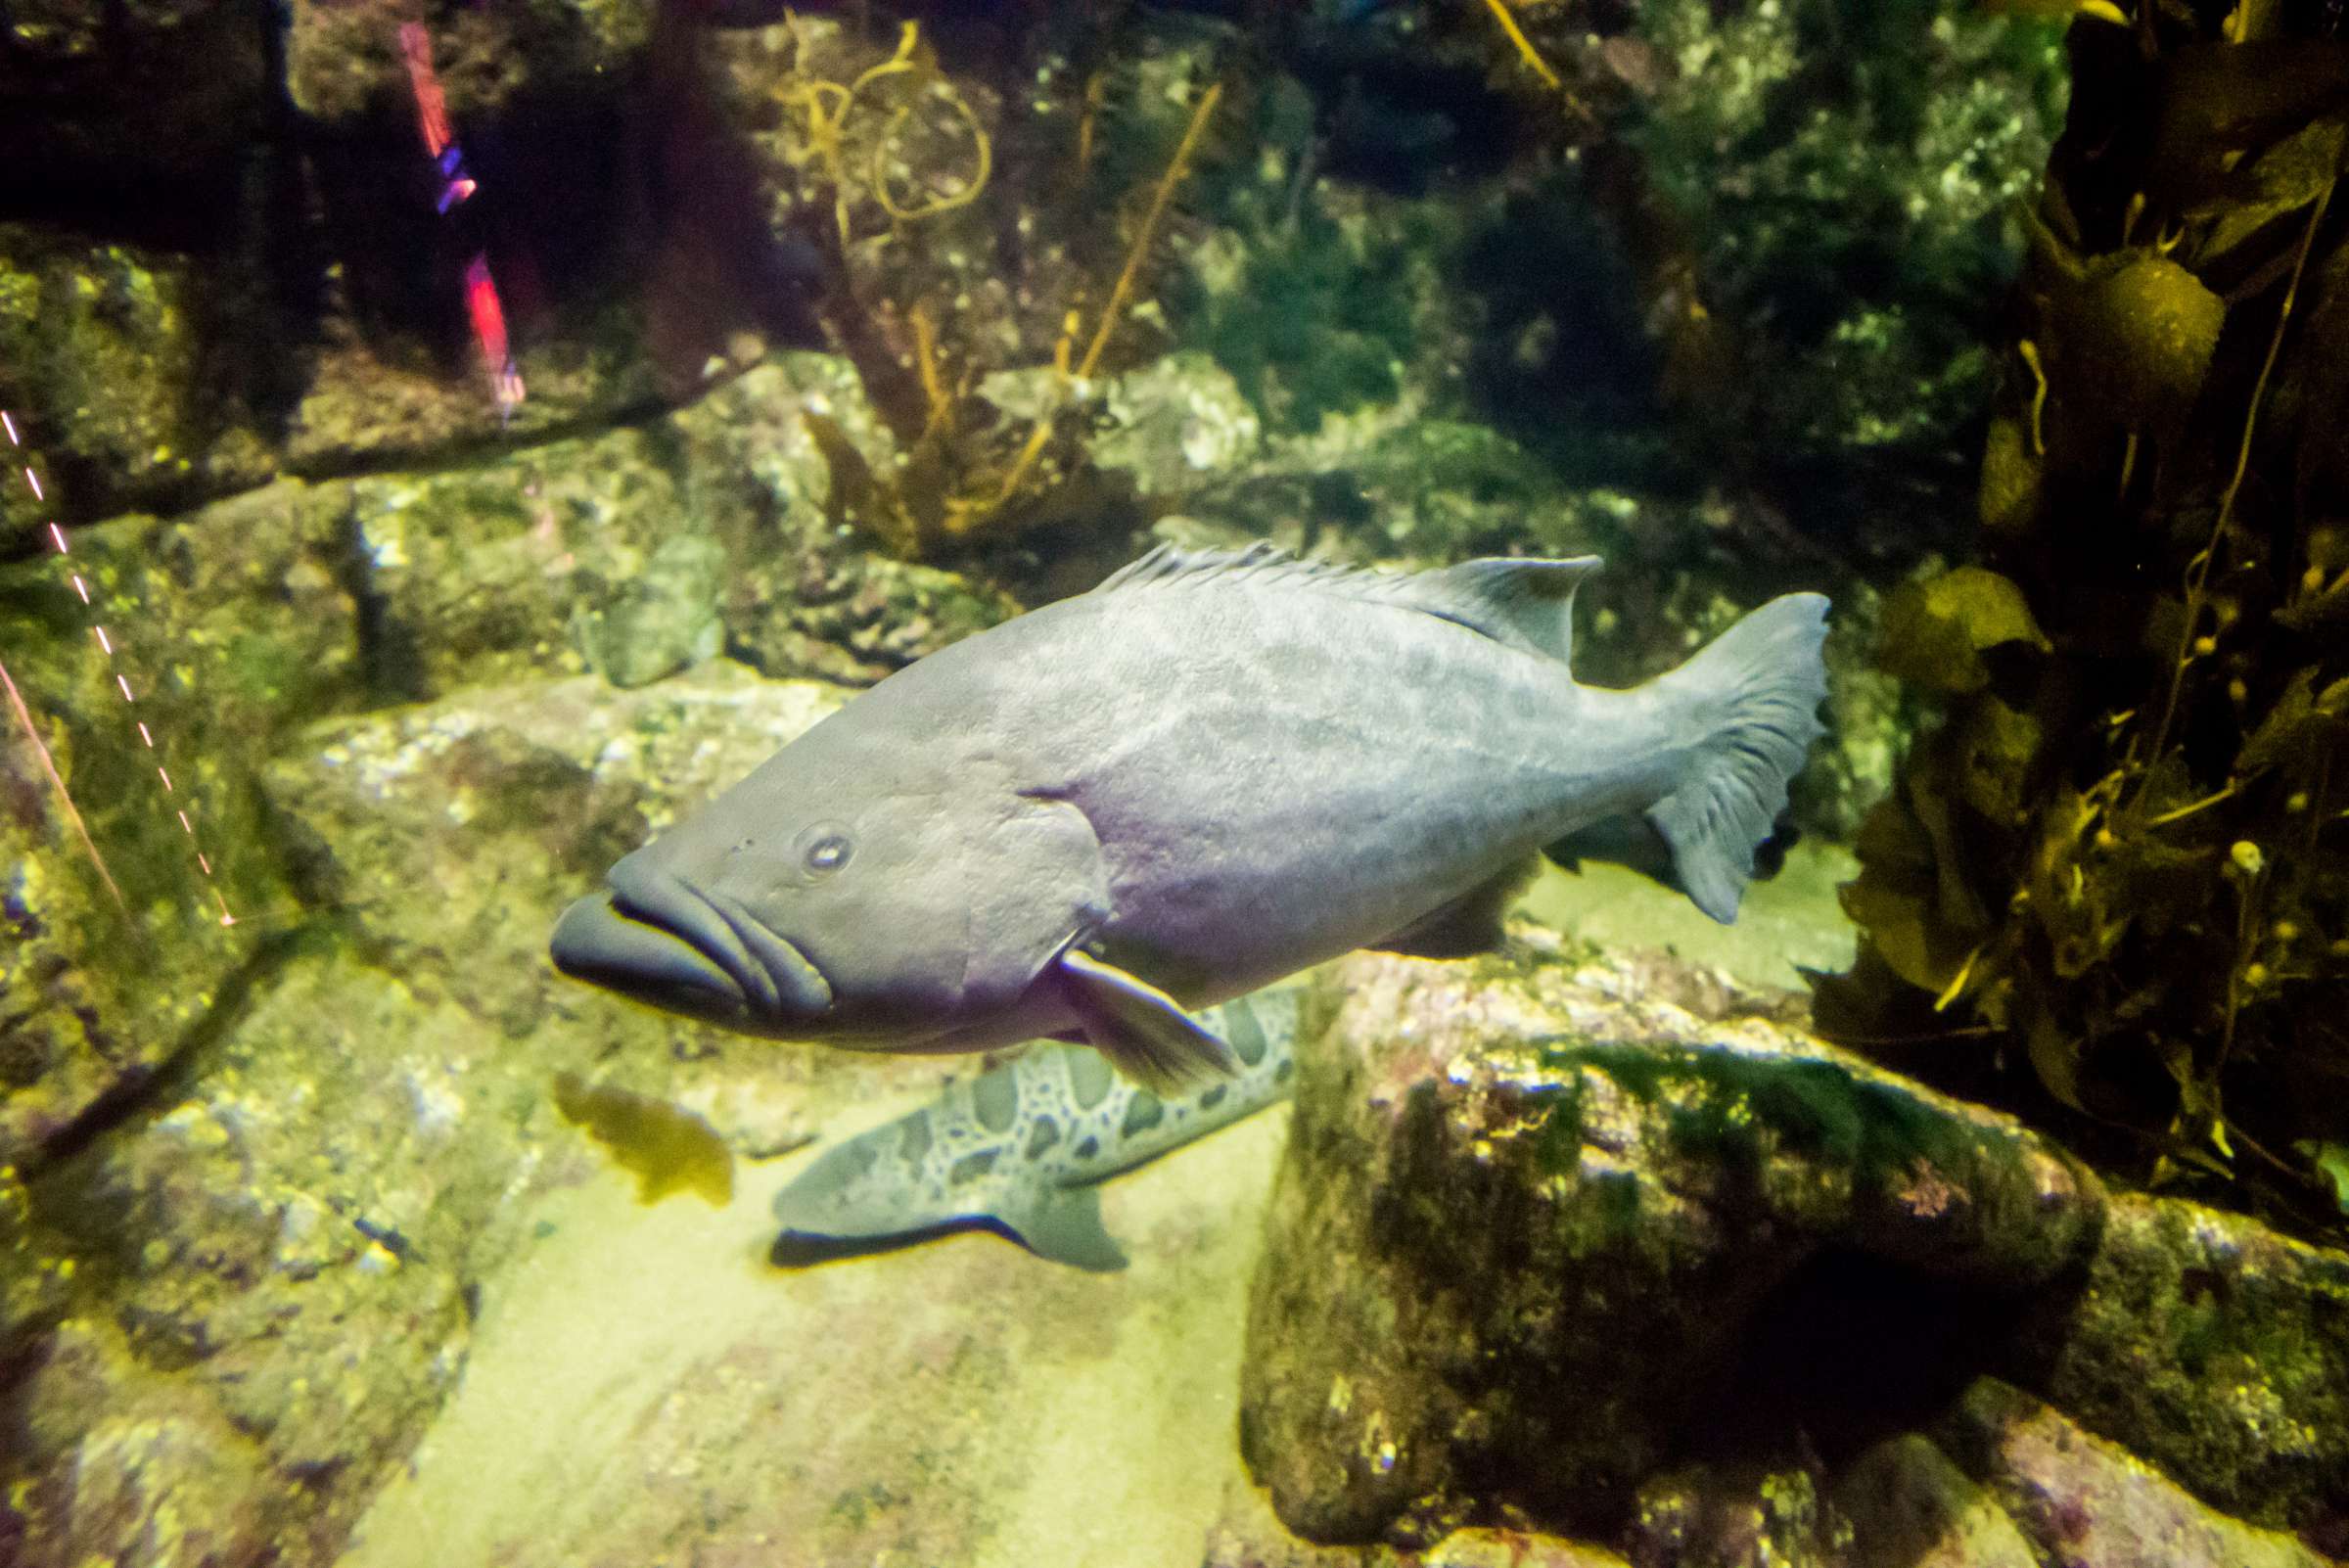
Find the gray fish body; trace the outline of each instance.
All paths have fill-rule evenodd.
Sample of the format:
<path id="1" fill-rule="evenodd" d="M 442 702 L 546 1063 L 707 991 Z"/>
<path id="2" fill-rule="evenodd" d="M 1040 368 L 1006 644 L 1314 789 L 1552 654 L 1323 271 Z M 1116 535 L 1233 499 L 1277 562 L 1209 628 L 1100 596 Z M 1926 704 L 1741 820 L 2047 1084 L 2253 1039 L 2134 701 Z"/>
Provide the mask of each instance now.
<path id="1" fill-rule="evenodd" d="M 1086 1038 L 1162 1089 L 1232 1062 L 1182 1015 L 1361 945 L 1456 952 L 1497 933 L 1498 896 L 1544 846 L 1591 822 L 1641 811 L 1669 845 L 1689 896 L 1726 920 L 1817 725 L 1824 600 L 1808 594 L 1773 601 L 1676 672 L 1628 693 L 1579 685 L 1567 668 L 1572 587 L 1596 562 L 1483 561 L 1410 577 L 1328 569 L 1263 552 L 1198 558 L 1161 551 L 1092 592 L 1031 613 L 919 661 L 829 716 L 694 817 L 614 866 L 609 896 L 576 904 L 555 934 L 555 961 L 571 973 L 749 1032 L 895 1050 L 972 1051 L 1046 1035 Z"/>
<path id="2" fill-rule="evenodd" d="M 998 1223 L 1042 1257 L 1096 1270 L 1123 1267 L 1126 1258 L 1101 1224 L 1094 1185 L 1275 1103 L 1290 1091 L 1301 994 L 1293 988 L 1262 992 L 1217 1008 L 1202 1022 L 1231 1041 L 1241 1066 L 1239 1076 L 1165 1100 L 1115 1073 L 1098 1051 L 1045 1042 L 984 1075 L 951 1085 L 933 1103 L 827 1150 L 777 1194 L 773 1209 L 786 1240 L 881 1241 L 978 1221 Z"/>

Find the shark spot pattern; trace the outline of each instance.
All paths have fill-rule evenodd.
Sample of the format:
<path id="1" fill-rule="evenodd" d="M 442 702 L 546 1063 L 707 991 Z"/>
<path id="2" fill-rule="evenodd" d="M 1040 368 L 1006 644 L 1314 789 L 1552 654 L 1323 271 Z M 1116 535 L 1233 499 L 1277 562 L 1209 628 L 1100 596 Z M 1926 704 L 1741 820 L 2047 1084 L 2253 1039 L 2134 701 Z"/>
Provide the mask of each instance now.
<path id="1" fill-rule="evenodd" d="M 1164 1119 L 1165 1107 L 1155 1095 L 1146 1090 L 1136 1089 L 1128 1103 L 1121 1129 L 1121 1136 L 1129 1137 L 1157 1126 Z"/>
<path id="2" fill-rule="evenodd" d="M 1018 1093 L 1013 1072 L 1001 1069 L 981 1076 L 973 1086 L 973 1107 L 981 1125 L 990 1132 L 1005 1132 L 1012 1127 L 1017 1107 Z"/>
<path id="3" fill-rule="evenodd" d="M 1235 1004 L 1225 1008 L 1224 1017 L 1229 1042 L 1242 1063 L 1250 1068 L 1262 1062 L 1267 1048 L 1267 1040 L 1251 1008 L 1243 1004 Z"/>
<path id="4" fill-rule="evenodd" d="M 1106 1060 L 1096 1053 L 1088 1051 L 1075 1056 L 1070 1063 L 1070 1084 L 1073 1097 L 1080 1108 L 1088 1109 L 1100 1103 L 1108 1093 L 1113 1082 L 1112 1070 Z"/>
<path id="5" fill-rule="evenodd" d="M 1032 1161 L 1059 1141 L 1060 1132 L 1057 1124 L 1051 1117 L 1038 1117 L 1031 1130 L 1024 1155 Z"/>

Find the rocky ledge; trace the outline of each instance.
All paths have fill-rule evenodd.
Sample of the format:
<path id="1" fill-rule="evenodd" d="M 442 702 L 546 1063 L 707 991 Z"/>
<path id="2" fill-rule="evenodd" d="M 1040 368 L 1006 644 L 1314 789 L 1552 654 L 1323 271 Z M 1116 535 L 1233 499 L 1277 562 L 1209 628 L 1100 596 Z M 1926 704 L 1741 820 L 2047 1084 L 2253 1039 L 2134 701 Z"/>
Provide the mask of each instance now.
<path id="1" fill-rule="evenodd" d="M 1209 1549 L 1217 1564 L 1320 1562 L 1297 1541 L 1378 1545 L 1399 1564 L 1451 1561 L 1490 1531 L 1614 1542 L 1644 1562 L 2320 1562 L 2349 1519 L 2349 1263 L 2186 1203 L 2108 1190 L 2060 1148 L 2006 1118 L 1937 1094 L 1806 1036 L 1788 1003 L 1664 959 L 1601 957 L 1524 931 L 1511 953 L 1463 965 L 1361 955 L 1331 975 L 1320 1048 L 1302 1053 L 1297 1107 L 1254 1291 L 1242 1392 L 1242 1448 L 1283 1529 L 1236 1509 Z M 1950 1556 L 1957 1534 L 2007 1543 Z"/>

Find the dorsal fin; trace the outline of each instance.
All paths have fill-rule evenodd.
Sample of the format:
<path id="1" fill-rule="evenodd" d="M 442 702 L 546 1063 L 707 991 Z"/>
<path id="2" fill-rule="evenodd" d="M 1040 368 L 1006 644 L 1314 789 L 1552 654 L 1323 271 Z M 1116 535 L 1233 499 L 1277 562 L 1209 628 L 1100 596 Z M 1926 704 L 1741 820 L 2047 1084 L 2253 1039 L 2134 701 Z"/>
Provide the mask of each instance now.
<path id="1" fill-rule="evenodd" d="M 1093 592 L 1110 593 L 1225 581 L 1305 586 L 1364 601 L 1411 608 L 1442 618 L 1520 650 L 1566 663 L 1571 653 L 1573 597 L 1582 580 L 1602 564 L 1595 555 L 1564 559 L 1480 558 L 1429 572 L 1403 574 L 1300 559 L 1272 544 L 1261 541 L 1240 550 L 1186 550 L 1164 544 L 1105 579 Z"/>

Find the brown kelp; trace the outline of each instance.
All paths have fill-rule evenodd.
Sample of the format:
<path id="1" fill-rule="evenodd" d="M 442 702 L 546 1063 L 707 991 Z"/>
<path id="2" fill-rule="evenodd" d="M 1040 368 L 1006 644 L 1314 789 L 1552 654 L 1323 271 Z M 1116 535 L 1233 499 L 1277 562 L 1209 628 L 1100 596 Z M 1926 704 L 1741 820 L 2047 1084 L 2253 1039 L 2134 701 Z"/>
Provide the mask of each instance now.
<path id="1" fill-rule="evenodd" d="M 2349 448 L 2337 413 L 2349 389 L 2349 214 L 2336 197 L 2349 142 L 2349 46 L 2310 8 L 2242 5 L 2228 14 L 2148 0 L 2118 26 L 2098 9 L 2071 30 L 2076 97 L 2034 217 L 2029 264 L 2011 304 L 2007 380 L 1981 469 L 1982 564 L 1907 587 L 1887 606 L 1882 656 L 1888 668 L 1944 695 L 1948 715 L 1861 832 L 1862 874 L 1845 896 L 1865 936 L 1857 967 L 1819 989 L 1826 1031 L 2041 1107 L 2145 1178 L 2191 1180 L 2326 1227 L 2349 1200 Z"/>
<path id="2" fill-rule="evenodd" d="M 994 93 L 945 72 L 916 23 L 905 23 L 892 53 L 876 60 L 854 34 L 793 18 L 791 67 L 773 87 L 798 201 L 828 210 L 827 239 L 837 248 L 826 324 L 898 441 L 901 462 L 874 465 L 835 419 L 811 410 L 805 423 L 833 472 L 832 513 L 903 559 L 925 558 L 967 538 L 1015 530 L 1101 507 L 1111 484 L 1086 462 L 1087 423 L 1075 410 L 1139 300 L 1148 264 L 1221 95 L 1216 82 L 1203 85 L 1160 174 L 1128 203 L 1088 197 L 1102 177 L 1096 140 L 1105 112 L 1102 72 L 1051 87 L 1053 115 L 1011 126 Z M 1004 139 L 1031 176 L 1020 184 L 1071 197 L 1046 208 L 1006 197 L 1019 210 L 988 210 L 987 194 Z M 1025 371 L 1036 384 L 1015 407 L 997 406 L 979 387 L 990 371 Z M 1108 212 L 1123 259 L 1113 275 L 1095 276 L 1086 261 L 1103 249 L 1088 212 Z M 1014 276 L 987 272 L 1009 246 L 1020 254 Z"/>

